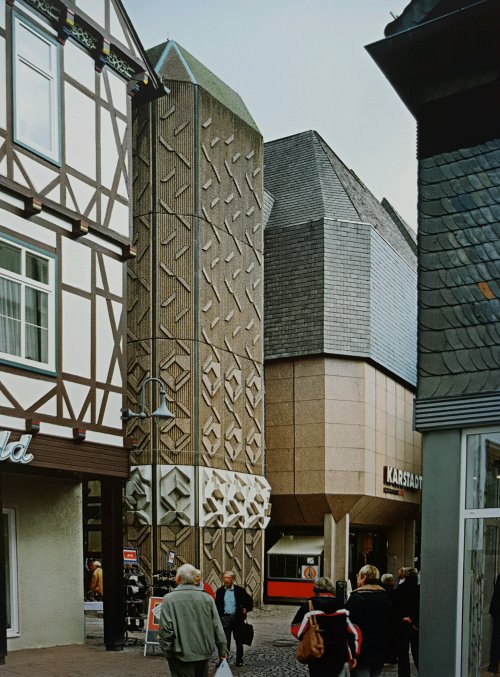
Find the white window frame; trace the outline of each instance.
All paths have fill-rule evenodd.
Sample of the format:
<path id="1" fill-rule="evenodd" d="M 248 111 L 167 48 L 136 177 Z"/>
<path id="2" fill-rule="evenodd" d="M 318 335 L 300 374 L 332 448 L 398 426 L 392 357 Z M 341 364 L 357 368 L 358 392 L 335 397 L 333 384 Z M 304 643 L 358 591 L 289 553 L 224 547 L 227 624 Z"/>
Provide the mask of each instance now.
<path id="1" fill-rule="evenodd" d="M 471 435 L 483 435 L 491 433 L 500 434 L 500 427 L 494 425 L 471 429 L 463 429 L 461 436 L 461 464 L 460 497 L 459 542 L 457 589 L 458 597 L 457 602 L 456 635 L 457 639 L 456 643 L 455 670 L 456 675 L 462 675 L 462 634 L 464 595 L 463 597 L 465 548 L 465 524 L 467 519 L 477 519 L 500 518 L 500 508 L 466 509 L 466 500 L 467 460 L 467 437 Z"/>
<path id="2" fill-rule="evenodd" d="M 56 362 L 56 257 L 38 248 L 29 246 L 15 239 L 0 235 L 0 241 L 4 242 L 21 250 L 21 274 L 15 273 L 0 267 L 0 277 L 21 285 L 21 350 L 22 354 L 19 356 L 0 351 L 0 362 L 4 362 L 35 371 L 40 371 L 54 375 Z M 26 348 L 25 341 L 26 327 L 25 292 L 26 286 L 48 294 L 48 362 L 42 362 L 25 357 Z M 46 260 L 48 264 L 48 284 L 33 280 L 26 276 L 26 253 L 33 254 Z"/>
<path id="3" fill-rule="evenodd" d="M 9 543 L 9 565 L 8 569 L 11 598 L 10 600 L 11 606 L 11 624 L 7 631 L 7 638 L 19 637 L 19 619 L 18 596 L 18 581 L 17 558 L 17 545 L 16 522 L 15 510 L 10 508 L 3 508 L 3 514 L 7 516 Z"/>
<path id="4" fill-rule="evenodd" d="M 61 90 L 60 57 L 59 45 L 56 40 L 48 35 L 18 14 L 13 14 L 13 37 L 12 41 L 13 49 L 12 61 L 13 75 L 13 138 L 14 142 L 59 165 L 61 164 Z M 47 79 L 50 84 L 51 112 L 52 143 L 43 146 L 28 138 L 23 138 L 20 133 L 17 118 L 18 105 L 22 107 L 22 101 L 18 102 L 17 89 L 17 70 L 19 61 Z M 24 53 L 18 44 L 18 31 L 19 25 L 32 33 L 35 37 L 48 46 L 51 52 L 52 70 L 46 70 L 39 64 L 34 63 L 30 56 Z"/>

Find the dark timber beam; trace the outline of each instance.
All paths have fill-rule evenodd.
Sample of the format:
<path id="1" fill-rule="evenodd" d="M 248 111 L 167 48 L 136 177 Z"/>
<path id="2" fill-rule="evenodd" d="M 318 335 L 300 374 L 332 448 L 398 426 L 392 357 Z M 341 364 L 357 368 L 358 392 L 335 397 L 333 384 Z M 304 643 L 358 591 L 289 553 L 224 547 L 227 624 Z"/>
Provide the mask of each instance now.
<path id="1" fill-rule="evenodd" d="M 123 576 L 123 539 L 122 498 L 123 484 L 120 479 L 109 478 L 101 481 L 102 515 L 103 584 L 104 638 L 104 642 L 107 650 L 114 651 L 123 650 L 125 640 L 124 636 L 125 628 L 125 610 Z"/>

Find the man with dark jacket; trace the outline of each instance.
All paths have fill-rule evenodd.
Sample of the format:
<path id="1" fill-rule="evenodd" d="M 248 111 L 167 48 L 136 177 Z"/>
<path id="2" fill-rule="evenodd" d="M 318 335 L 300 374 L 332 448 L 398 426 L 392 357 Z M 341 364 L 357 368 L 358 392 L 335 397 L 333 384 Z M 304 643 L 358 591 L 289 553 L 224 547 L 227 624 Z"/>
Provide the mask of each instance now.
<path id="1" fill-rule="evenodd" d="M 230 650 L 231 634 L 234 635 L 236 646 L 236 665 L 240 667 L 243 663 L 243 644 L 241 643 L 238 631 L 244 623 L 248 612 L 252 611 L 253 605 L 252 597 L 248 594 L 244 588 L 235 584 L 235 574 L 231 571 L 226 571 L 223 575 L 223 585 L 216 592 L 216 606 L 226 635 L 228 652 Z"/>
<path id="2" fill-rule="evenodd" d="M 386 655 L 391 616 L 391 603 L 388 593 L 380 586 L 380 572 L 374 565 L 366 565 L 360 569 L 357 578 L 358 587 L 350 596 L 346 606 L 350 613 L 350 620 L 360 628 L 363 638 L 361 652 L 357 660 L 357 665 L 352 673 L 352 677 L 379 677 L 382 671 Z"/>
<path id="3" fill-rule="evenodd" d="M 398 677 L 410 677 L 409 647 L 415 664 L 418 670 L 419 626 L 419 593 L 418 572 L 416 568 L 408 567 L 404 569 L 405 577 L 404 585 L 399 585 L 393 593 L 392 598 L 395 635 L 397 644 L 398 664 Z"/>

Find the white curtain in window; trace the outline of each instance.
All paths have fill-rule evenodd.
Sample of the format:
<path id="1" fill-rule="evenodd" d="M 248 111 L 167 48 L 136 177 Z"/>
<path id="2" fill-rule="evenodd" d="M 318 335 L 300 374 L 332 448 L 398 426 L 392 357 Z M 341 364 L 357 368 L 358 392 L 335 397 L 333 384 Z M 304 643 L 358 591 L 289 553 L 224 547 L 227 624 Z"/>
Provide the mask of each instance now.
<path id="1" fill-rule="evenodd" d="M 1 277 L 0 278 L 0 352 L 17 356 L 21 356 L 21 285 Z"/>

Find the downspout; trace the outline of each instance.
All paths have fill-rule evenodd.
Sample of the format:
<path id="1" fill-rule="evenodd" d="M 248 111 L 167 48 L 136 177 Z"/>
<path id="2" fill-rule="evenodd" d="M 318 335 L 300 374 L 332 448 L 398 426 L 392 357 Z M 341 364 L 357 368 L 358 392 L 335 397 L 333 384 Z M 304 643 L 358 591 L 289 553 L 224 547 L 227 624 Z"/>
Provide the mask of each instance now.
<path id="1" fill-rule="evenodd" d="M 200 441 L 199 426 L 199 395 L 200 391 L 199 382 L 200 373 L 199 364 L 199 303 L 200 273 L 199 269 L 200 261 L 199 249 L 200 237 L 200 208 L 199 181 L 200 175 L 199 164 L 199 87 L 195 83 L 194 88 L 194 207 L 193 234 L 194 258 L 194 325 L 193 330 L 194 334 L 193 349 L 193 377 L 194 381 L 193 390 L 194 403 L 193 414 L 194 477 L 194 564 L 196 568 L 200 568 L 200 509 L 199 504 L 200 496 L 199 445 Z"/>
<path id="2" fill-rule="evenodd" d="M 156 375 L 157 367 L 157 297 L 157 229 L 158 225 L 157 208 L 157 196 L 156 173 L 157 151 L 156 145 L 157 129 L 157 109 L 155 100 L 149 103 L 151 159 L 150 173 L 151 187 L 151 283 L 151 338 L 151 370 L 150 375 Z M 158 530 L 157 519 L 157 481 L 158 441 L 159 437 L 157 428 L 159 424 L 154 418 L 150 418 L 151 434 L 151 457 L 152 471 L 151 488 L 152 504 L 151 508 L 152 524 L 151 540 L 152 544 L 152 574 L 159 568 L 157 559 L 158 553 L 157 534 Z M 155 410 L 157 405 L 156 398 L 156 388 L 151 388 L 151 411 Z"/>

